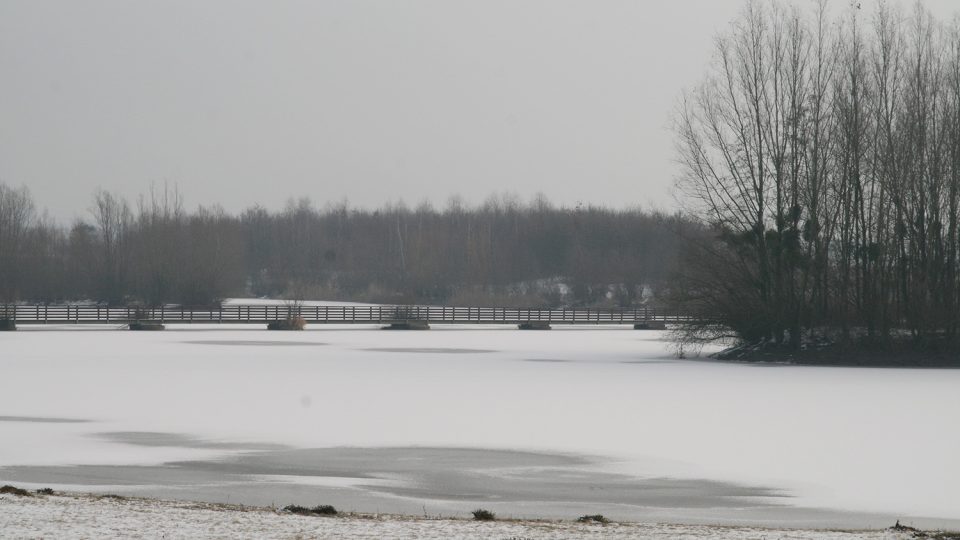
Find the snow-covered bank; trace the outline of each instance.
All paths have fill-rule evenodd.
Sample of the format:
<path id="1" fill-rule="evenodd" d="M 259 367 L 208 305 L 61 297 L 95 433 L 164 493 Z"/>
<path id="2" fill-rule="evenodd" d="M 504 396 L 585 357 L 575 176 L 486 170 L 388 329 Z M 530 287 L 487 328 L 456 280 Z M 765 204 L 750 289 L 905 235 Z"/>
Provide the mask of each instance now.
<path id="1" fill-rule="evenodd" d="M 871 540 L 905 540 L 915 537 L 911 534 L 887 530 L 877 531 L 829 531 L 622 523 L 601 525 L 571 522 L 511 521 L 480 522 L 458 519 L 436 519 L 388 515 L 351 515 L 339 517 L 305 517 L 271 509 L 145 499 L 59 494 L 29 496 L 0 495 L 0 535 L 11 538 L 171 538 L 382 539 L 462 539 L 519 538 L 531 540 L 568 538 L 718 540 L 778 539 Z"/>
<path id="2" fill-rule="evenodd" d="M 863 334 L 848 340 L 829 335 L 812 337 L 805 336 L 798 350 L 785 343 L 781 344 L 770 341 L 742 343 L 710 355 L 717 360 L 735 362 L 785 364 L 814 366 L 908 368 L 942 368 L 953 369 L 960 368 L 960 356 L 954 344 L 945 339 L 929 339 L 919 343 L 912 335 L 904 334 L 892 338 L 881 343 L 867 339 Z"/>

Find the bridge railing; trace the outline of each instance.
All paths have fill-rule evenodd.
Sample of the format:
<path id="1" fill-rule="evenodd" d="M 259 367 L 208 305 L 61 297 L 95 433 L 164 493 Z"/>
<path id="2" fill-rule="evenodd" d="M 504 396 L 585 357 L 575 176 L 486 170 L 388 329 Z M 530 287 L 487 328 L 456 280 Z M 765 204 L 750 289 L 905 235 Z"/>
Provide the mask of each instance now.
<path id="1" fill-rule="evenodd" d="M 0 307 L 0 317 L 5 316 L 23 324 L 82 323 L 123 324 L 133 321 L 153 321 L 175 323 L 265 323 L 295 316 L 301 317 L 308 323 L 331 324 L 367 324 L 411 320 L 421 320 L 433 323 L 468 324 L 517 324 L 529 321 L 540 321 L 557 324 L 635 324 L 639 322 L 656 321 L 670 323 L 686 322 L 701 319 L 693 315 L 655 308 L 568 308 L 546 309 L 534 308 L 395 305 L 351 306 L 347 305 L 313 306 L 259 305 L 125 307 L 113 307 L 90 305 L 11 305 Z"/>

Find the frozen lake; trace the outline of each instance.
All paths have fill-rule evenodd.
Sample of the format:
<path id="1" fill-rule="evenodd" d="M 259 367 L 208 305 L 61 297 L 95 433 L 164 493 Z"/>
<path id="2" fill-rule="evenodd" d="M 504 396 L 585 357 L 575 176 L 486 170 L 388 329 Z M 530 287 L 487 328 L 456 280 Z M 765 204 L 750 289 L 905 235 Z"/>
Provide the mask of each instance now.
<path id="1" fill-rule="evenodd" d="M 960 528 L 960 509 L 954 488 L 960 484 L 960 371 L 736 365 L 672 358 L 664 334 L 620 328 L 559 327 L 549 332 L 525 332 L 499 327 L 436 327 L 428 332 L 383 332 L 370 327 L 314 327 L 304 332 L 268 332 L 257 327 L 171 326 L 164 332 L 128 332 L 109 327 L 28 327 L 0 335 L 0 483 L 261 504 L 330 504 L 349 510 L 463 515 L 481 505 L 505 516 L 567 517 L 596 512 L 623 520 L 863 527 L 889 527 L 896 518 L 922 526 Z"/>

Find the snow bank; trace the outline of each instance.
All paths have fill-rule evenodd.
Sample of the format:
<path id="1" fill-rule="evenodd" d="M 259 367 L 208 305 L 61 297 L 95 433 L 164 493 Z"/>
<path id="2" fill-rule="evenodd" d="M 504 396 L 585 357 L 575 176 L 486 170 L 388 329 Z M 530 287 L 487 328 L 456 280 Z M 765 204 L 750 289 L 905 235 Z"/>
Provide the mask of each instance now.
<path id="1" fill-rule="evenodd" d="M 94 496 L 45 496 L 23 497 L 0 495 L 0 529 L 4 537 L 25 538 L 45 537 L 58 538 L 205 538 L 428 539 L 463 539 L 520 538 L 532 540 L 570 538 L 705 540 L 738 540 L 772 538 L 782 539 L 867 540 L 906 540 L 910 535 L 888 531 L 866 531 L 844 532 L 640 524 L 591 525 L 567 522 L 484 522 L 377 515 L 337 517 L 304 517 L 267 509 L 140 499 L 99 498 Z"/>

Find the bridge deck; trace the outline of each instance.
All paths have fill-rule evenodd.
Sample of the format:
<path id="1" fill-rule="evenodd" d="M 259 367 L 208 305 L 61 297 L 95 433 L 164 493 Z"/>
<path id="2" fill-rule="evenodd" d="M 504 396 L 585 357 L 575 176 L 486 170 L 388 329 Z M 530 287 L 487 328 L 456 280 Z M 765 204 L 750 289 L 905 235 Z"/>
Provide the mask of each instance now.
<path id="1" fill-rule="evenodd" d="M 175 307 L 169 306 L 153 308 L 111 307 L 75 305 L 19 305 L 0 307 L 0 319 L 4 314 L 18 324 L 121 324 L 133 321 L 155 321 L 165 323 L 202 323 L 209 324 L 254 323 L 263 324 L 296 316 L 302 317 L 308 324 L 384 324 L 399 321 L 417 320 L 435 324 L 518 324 L 529 321 L 543 321 L 552 324 L 634 324 L 653 321 L 672 323 L 693 321 L 697 318 L 689 315 L 650 308 L 584 308 L 550 309 L 491 307 L 397 306 L 294 306 L 238 305 L 206 307 Z"/>

